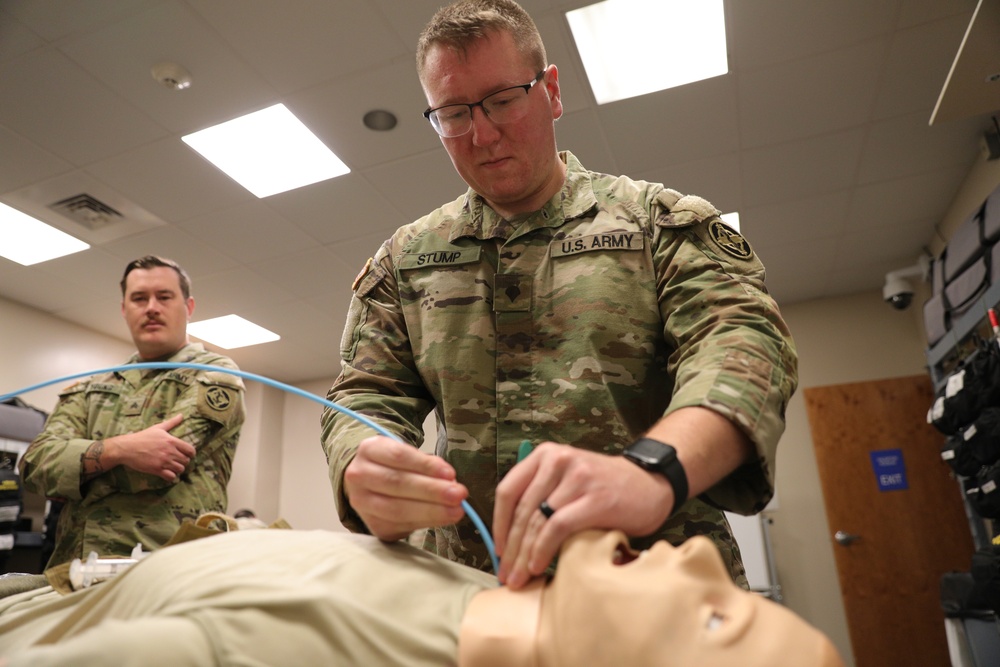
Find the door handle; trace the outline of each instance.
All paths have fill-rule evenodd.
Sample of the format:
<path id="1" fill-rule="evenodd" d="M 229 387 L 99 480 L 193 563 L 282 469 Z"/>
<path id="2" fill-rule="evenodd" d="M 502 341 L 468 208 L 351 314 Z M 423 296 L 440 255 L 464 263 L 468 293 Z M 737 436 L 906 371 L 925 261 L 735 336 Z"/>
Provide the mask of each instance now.
<path id="1" fill-rule="evenodd" d="M 861 539 L 860 535 L 851 534 L 841 530 L 839 530 L 834 534 L 834 539 L 840 544 L 844 546 L 848 546 L 854 542 Z"/>

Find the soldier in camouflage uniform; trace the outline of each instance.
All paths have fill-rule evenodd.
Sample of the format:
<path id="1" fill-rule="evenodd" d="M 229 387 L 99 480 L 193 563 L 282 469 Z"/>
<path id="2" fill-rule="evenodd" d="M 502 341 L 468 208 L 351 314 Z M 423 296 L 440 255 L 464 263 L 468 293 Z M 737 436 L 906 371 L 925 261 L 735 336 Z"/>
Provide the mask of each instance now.
<path id="1" fill-rule="evenodd" d="M 47 565 L 52 566 L 96 552 L 101 556 L 127 556 L 138 543 L 146 552 L 162 545 L 174 534 L 183 520 L 211 511 L 226 511 L 227 488 L 240 429 L 245 417 L 242 380 L 229 374 L 188 369 L 156 369 L 105 373 L 65 388 L 42 433 L 34 440 L 19 463 L 25 487 L 40 494 L 65 501 L 57 526 L 54 551 Z M 237 369 L 230 359 L 188 342 L 187 323 L 195 305 L 186 273 L 171 260 L 149 256 L 129 263 L 122 280 L 122 311 L 138 351 L 127 363 L 162 361 L 204 364 Z"/>
<path id="2" fill-rule="evenodd" d="M 510 0 L 472 0 L 441 9 L 423 33 L 417 50 L 418 71 L 431 108 L 426 113 L 470 191 L 394 234 L 359 273 L 341 347 L 343 369 L 328 398 L 368 416 L 398 435 L 399 443 L 329 409 L 323 416 L 323 442 L 343 524 L 392 541 L 424 527 L 424 548 L 485 570 L 490 565 L 483 541 L 461 508 L 464 498 L 491 525 L 501 559 L 500 579 L 516 589 L 546 569 L 569 534 L 591 527 L 622 529 L 640 549 L 660 538 L 675 544 L 700 533 L 715 541 L 736 582 L 747 585 L 740 554 L 722 510 L 748 514 L 760 511 L 772 496 L 776 444 L 784 427 L 784 410 L 797 382 L 797 359 L 791 336 L 764 284 L 764 269 L 745 239 L 724 224 L 711 203 L 654 184 L 590 172 L 569 152 L 556 152 L 553 123 L 562 113 L 557 68 L 546 64 L 544 48 L 531 19 Z M 687 476 L 689 497 L 662 476 L 648 472 L 619 455 L 643 435 L 673 446 Z M 435 409 L 438 425 L 437 457 L 417 451 L 424 417 Z M 517 466 L 517 450 L 523 439 L 542 445 Z"/>

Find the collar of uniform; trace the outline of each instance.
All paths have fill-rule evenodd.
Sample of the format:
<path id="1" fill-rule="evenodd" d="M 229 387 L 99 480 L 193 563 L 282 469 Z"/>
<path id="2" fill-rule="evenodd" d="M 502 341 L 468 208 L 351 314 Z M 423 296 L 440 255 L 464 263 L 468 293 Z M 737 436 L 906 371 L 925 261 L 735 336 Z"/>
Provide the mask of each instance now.
<path id="1" fill-rule="evenodd" d="M 500 238 L 509 239 L 515 230 L 523 232 L 540 227 L 558 227 L 567 220 L 583 216 L 593 208 L 597 202 L 590 174 L 570 151 L 561 151 L 559 157 L 567 166 L 566 180 L 562 189 L 539 211 L 508 221 L 504 219 L 487 205 L 483 198 L 470 188 L 465 196 L 462 208 L 464 214 L 462 219 L 451 228 L 449 241 L 468 236 L 483 240 Z"/>
<path id="2" fill-rule="evenodd" d="M 185 363 L 189 362 L 195 358 L 204 351 L 204 346 L 200 343 L 189 343 L 168 358 L 155 360 L 145 360 L 139 357 L 138 353 L 134 353 L 126 363 L 129 364 L 141 363 L 147 361 L 155 361 Z M 168 369 L 143 369 L 139 370 L 118 371 L 118 375 L 130 383 L 134 386 L 138 386 L 146 375 L 150 373 L 154 374 Z"/>
<path id="3" fill-rule="evenodd" d="M 570 151 L 562 151 L 559 156 L 567 165 L 566 181 L 561 192 L 562 202 L 562 216 L 566 220 L 582 217 L 593 209 L 597 204 L 597 199 L 594 191 L 591 173 L 585 169 L 576 157 Z"/>

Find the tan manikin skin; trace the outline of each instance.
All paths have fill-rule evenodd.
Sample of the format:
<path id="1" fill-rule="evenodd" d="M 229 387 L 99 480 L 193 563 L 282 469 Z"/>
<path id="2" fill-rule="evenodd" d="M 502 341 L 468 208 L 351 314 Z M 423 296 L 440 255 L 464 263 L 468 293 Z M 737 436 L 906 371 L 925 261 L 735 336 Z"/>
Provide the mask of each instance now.
<path id="1" fill-rule="evenodd" d="M 618 531 L 587 531 L 571 538 L 562 549 L 556 576 L 549 583 L 540 579 L 516 592 L 501 586 L 475 595 L 461 624 L 458 667 L 621 667 L 830 667 L 844 667 L 844 663 L 828 638 L 783 606 L 734 585 L 714 545 L 705 536 L 691 538 L 678 548 L 662 542 L 639 554 L 628 549 L 626 536 Z"/>

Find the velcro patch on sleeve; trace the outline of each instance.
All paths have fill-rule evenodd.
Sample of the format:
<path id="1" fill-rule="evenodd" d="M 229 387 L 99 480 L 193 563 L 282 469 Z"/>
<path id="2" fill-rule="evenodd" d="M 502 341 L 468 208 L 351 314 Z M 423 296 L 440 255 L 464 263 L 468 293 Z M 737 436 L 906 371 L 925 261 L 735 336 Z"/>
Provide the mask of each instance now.
<path id="1" fill-rule="evenodd" d="M 372 292 L 389 274 L 379 265 L 373 263 L 365 276 L 360 281 L 356 281 L 355 296 L 359 298 L 363 298 Z"/>

